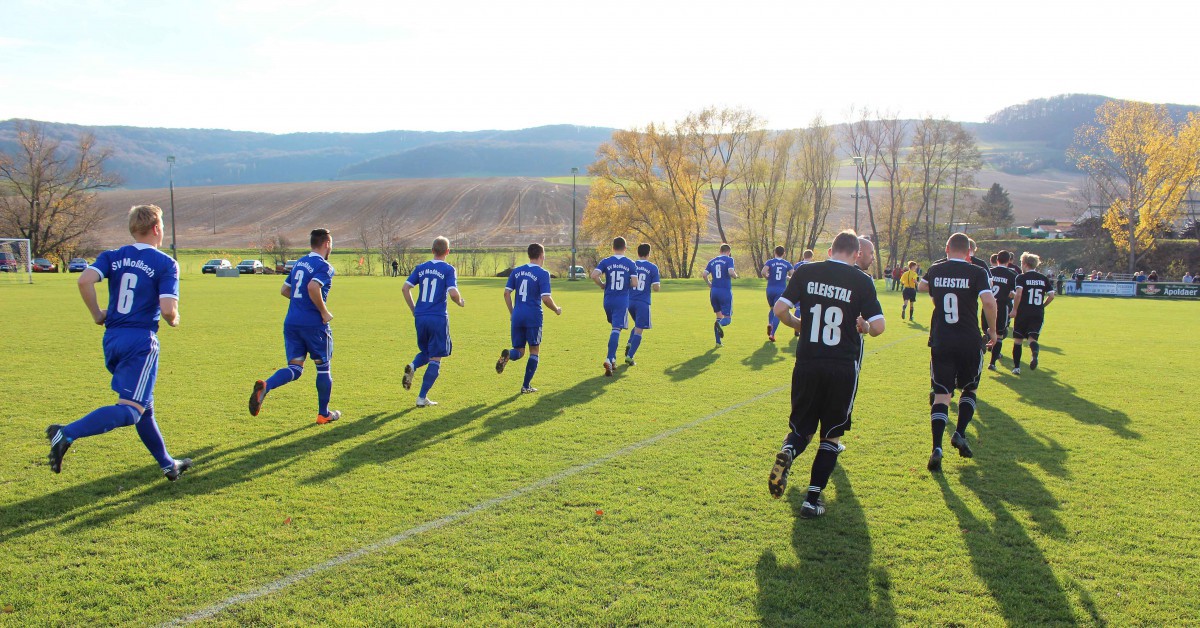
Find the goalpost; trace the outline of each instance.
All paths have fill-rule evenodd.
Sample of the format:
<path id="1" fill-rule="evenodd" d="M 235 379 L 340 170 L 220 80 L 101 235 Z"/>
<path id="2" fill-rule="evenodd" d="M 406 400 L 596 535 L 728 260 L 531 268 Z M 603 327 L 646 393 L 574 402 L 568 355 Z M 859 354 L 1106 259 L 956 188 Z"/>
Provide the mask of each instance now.
<path id="1" fill-rule="evenodd" d="M 33 283 L 32 270 L 32 260 L 30 239 L 0 238 L 0 283 Z"/>

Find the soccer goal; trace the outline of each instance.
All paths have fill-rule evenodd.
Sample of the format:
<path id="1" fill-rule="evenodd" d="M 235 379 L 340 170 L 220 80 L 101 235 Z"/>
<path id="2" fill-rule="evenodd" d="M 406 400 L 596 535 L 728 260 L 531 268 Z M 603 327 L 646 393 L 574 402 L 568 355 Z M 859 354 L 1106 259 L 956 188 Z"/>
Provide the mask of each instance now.
<path id="1" fill-rule="evenodd" d="M 29 239 L 20 239 L 0 238 L 0 283 L 32 283 L 32 259 Z"/>

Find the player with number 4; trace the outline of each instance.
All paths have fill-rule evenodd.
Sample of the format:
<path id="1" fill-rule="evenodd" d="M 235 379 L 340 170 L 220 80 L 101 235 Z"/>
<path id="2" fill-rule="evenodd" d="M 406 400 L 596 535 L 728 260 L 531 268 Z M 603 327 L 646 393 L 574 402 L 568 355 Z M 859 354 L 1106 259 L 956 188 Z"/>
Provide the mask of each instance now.
<path id="1" fill-rule="evenodd" d="M 557 315 L 562 315 L 562 308 L 556 304 L 551 294 L 550 275 L 543 266 L 545 261 L 545 250 L 541 244 L 533 243 L 527 248 L 529 263 L 513 269 L 509 276 L 504 293 L 504 298 L 511 318 L 511 349 L 503 349 L 496 364 L 496 373 L 502 373 L 507 362 L 521 359 L 528 345 L 529 353 L 521 393 L 525 394 L 538 392 L 531 384 L 539 364 L 540 347 L 542 340 L 543 304 Z"/>

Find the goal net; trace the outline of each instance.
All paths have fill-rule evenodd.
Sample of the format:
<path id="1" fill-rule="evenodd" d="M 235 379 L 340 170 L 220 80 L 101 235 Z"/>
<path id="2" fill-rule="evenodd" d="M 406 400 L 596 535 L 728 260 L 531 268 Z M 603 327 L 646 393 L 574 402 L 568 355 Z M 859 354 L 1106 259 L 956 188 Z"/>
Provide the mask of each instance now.
<path id="1" fill-rule="evenodd" d="M 32 283 L 32 260 L 29 239 L 20 239 L 0 238 L 0 283 Z"/>

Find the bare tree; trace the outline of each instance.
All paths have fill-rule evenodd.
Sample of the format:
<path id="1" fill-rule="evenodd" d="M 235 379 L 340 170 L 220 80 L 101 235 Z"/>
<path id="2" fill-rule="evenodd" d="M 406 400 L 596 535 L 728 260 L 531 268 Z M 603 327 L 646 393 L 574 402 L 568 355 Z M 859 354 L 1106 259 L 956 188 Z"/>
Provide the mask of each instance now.
<path id="1" fill-rule="evenodd" d="M 843 127 L 843 141 L 851 155 L 860 158 L 856 166 L 856 176 L 862 183 L 862 195 L 865 199 L 868 218 L 873 242 L 880 243 L 880 237 L 871 195 L 871 184 L 880 165 L 883 126 L 878 119 L 878 115 L 873 116 L 864 108 L 859 112 L 857 120 Z M 876 278 L 881 278 L 886 266 L 882 262 L 873 265 Z"/>
<path id="2" fill-rule="evenodd" d="M 111 158 L 111 150 L 98 148 L 91 133 L 82 133 L 72 150 L 63 149 L 59 140 L 47 138 L 43 126 L 35 122 L 17 122 L 17 149 L 15 154 L 0 153 L 0 232 L 29 239 L 33 255 L 39 256 L 55 253 L 69 253 L 83 236 L 102 219 L 101 211 L 94 201 L 98 190 L 114 187 L 121 181 L 118 176 L 105 170 L 105 162 Z"/>
<path id="3" fill-rule="evenodd" d="M 799 151 L 799 178 L 809 189 L 808 201 L 812 208 L 807 227 L 802 239 L 806 248 L 813 248 L 824 231 L 827 218 L 833 207 L 833 186 L 838 164 L 837 153 L 837 142 L 831 127 L 826 126 L 820 116 L 817 116 L 801 136 Z"/>
<path id="4" fill-rule="evenodd" d="M 742 178 L 745 173 L 733 163 L 740 148 L 751 136 L 765 125 L 765 121 L 749 110 L 730 108 L 721 109 L 709 108 L 696 114 L 696 123 L 704 141 L 700 162 L 705 179 L 709 180 L 708 190 L 715 216 L 717 229 L 722 242 L 728 241 L 721 215 L 722 202 L 728 189 Z"/>
<path id="5" fill-rule="evenodd" d="M 375 238 L 371 228 L 364 222 L 359 225 L 358 241 L 360 245 L 359 254 L 359 258 L 357 266 L 360 274 L 368 275 L 373 275 L 373 258 L 374 254 L 373 247 Z"/>

